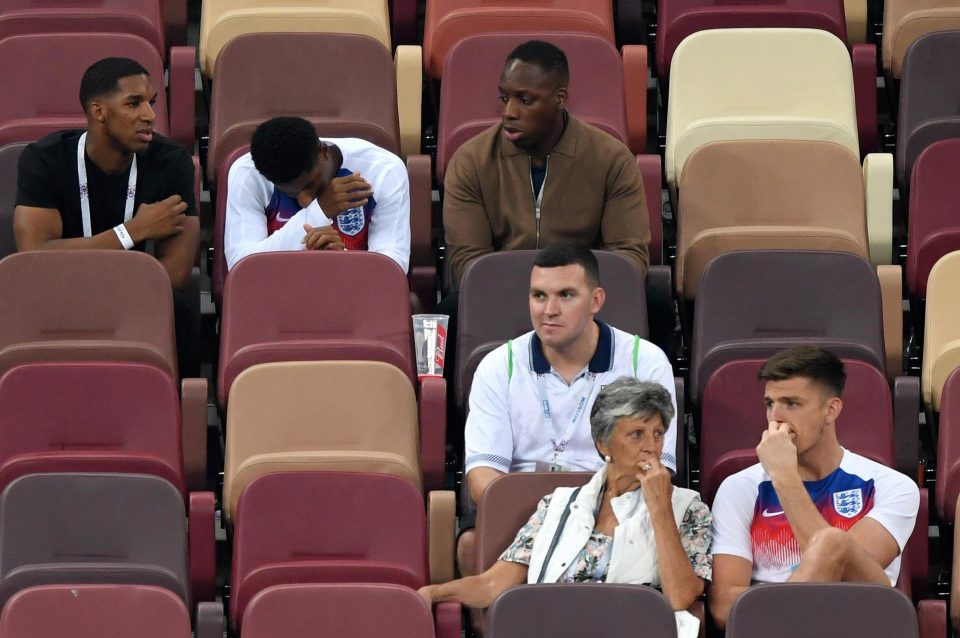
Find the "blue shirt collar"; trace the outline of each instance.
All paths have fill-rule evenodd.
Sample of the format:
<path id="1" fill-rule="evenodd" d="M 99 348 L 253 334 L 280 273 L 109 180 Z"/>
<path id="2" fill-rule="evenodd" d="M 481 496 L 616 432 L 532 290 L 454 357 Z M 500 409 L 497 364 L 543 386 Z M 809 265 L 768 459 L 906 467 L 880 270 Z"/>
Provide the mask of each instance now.
<path id="1" fill-rule="evenodd" d="M 613 359 L 614 336 L 610 326 L 598 320 L 594 320 L 599 328 L 599 336 L 596 349 L 588 365 L 589 372 L 596 373 L 608 372 L 612 369 Z M 530 355 L 531 369 L 537 374 L 548 374 L 551 369 L 550 363 L 545 356 L 539 336 L 534 331 L 530 344 Z"/>

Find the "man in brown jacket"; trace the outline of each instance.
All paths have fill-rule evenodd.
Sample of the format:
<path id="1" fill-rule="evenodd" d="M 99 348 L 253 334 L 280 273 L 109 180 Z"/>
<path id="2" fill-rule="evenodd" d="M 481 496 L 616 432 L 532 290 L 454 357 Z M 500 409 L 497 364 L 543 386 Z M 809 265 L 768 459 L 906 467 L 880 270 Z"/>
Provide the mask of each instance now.
<path id="1" fill-rule="evenodd" d="M 503 106 L 501 122 L 467 142 L 453 155 L 446 173 L 443 215 L 447 248 L 456 288 L 468 264 L 475 258 L 494 251 L 541 248 L 555 240 L 566 239 L 624 254 L 645 273 L 648 266 L 649 225 L 642 179 L 630 149 L 609 134 L 569 115 L 565 109 L 569 71 L 565 53 L 550 43 L 532 40 L 517 47 L 508 57 L 498 88 Z"/>

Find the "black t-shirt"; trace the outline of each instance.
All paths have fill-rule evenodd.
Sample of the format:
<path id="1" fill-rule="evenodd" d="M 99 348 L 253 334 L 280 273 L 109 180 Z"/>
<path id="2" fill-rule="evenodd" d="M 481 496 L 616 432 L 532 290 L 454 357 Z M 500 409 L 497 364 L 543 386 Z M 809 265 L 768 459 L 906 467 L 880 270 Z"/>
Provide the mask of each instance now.
<path id="1" fill-rule="evenodd" d="M 62 222 L 64 239 L 84 237 L 79 192 L 79 179 L 77 169 L 77 145 L 83 130 L 67 130 L 51 134 L 25 147 L 19 159 L 16 204 L 26 206 L 59 210 Z M 155 133 L 145 152 L 137 154 L 137 186 L 134 204 L 134 215 L 142 203 L 154 203 L 178 193 L 187 204 L 186 215 L 197 215 L 194 193 L 194 167 L 190 153 L 181 145 Z M 91 214 L 91 228 L 94 235 L 110 229 L 123 222 L 129 171 L 114 175 L 103 173 L 87 156 L 86 165 Z"/>

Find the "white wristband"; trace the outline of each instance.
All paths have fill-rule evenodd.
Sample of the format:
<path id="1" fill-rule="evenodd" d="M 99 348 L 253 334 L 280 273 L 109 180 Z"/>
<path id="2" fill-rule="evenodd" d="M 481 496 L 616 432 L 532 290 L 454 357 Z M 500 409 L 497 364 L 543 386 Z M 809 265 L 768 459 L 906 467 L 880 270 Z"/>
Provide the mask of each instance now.
<path id="1" fill-rule="evenodd" d="M 124 224 L 120 223 L 112 229 L 116 234 L 120 242 L 125 250 L 128 250 L 134 247 L 134 242 L 131 237 Z"/>

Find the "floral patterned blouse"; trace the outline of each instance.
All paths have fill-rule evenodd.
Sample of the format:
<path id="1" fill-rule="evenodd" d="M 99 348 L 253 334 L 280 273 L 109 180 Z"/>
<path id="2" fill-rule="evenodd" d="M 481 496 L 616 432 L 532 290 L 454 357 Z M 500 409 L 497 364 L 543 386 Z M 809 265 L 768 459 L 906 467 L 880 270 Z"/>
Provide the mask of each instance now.
<path id="1" fill-rule="evenodd" d="M 708 580 L 712 578 L 712 556 L 709 552 L 712 541 L 712 515 L 707 505 L 699 500 L 694 500 L 685 513 L 679 528 L 681 543 L 688 555 L 695 573 L 698 577 Z M 561 582 L 575 582 L 604 581 L 606 574 L 595 574 L 598 564 L 609 562 L 601 560 L 606 552 L 611 551 L 613 537 L 605 535 L 594 528 L 589 539 L 572 566 L 561 578 Z M 502 554 L 499 559 L 506 561 L 529 565 L 532 553 L 533 544 L 545 518 L 553 494 L 542 497 L 535 512 L 519 531 L 513 542 Z"/>

